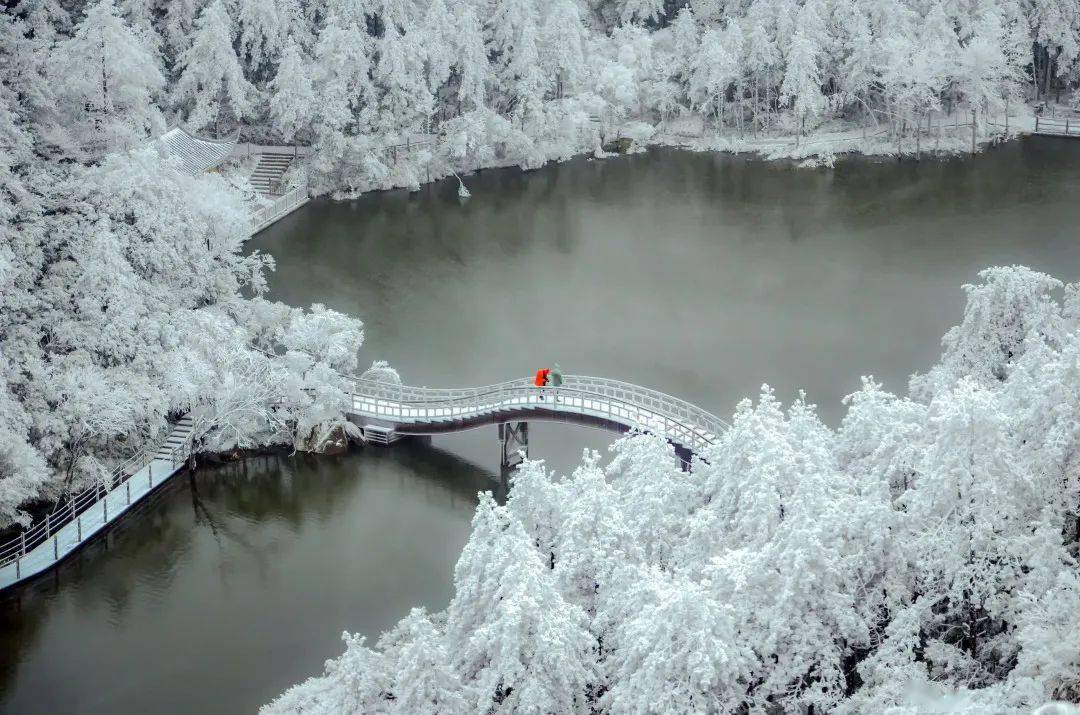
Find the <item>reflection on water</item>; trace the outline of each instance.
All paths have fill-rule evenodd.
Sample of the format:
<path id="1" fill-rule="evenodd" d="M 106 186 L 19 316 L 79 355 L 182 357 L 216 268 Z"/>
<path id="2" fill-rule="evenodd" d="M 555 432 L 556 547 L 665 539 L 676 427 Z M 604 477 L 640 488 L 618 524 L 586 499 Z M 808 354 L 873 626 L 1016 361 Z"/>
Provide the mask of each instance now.
<path id="1" fill-rule="evenodd" d="M 479 385 L 520 376 L 557 360 L 568 371 L 626 379 L 690 399 L 724 417 L 738 401 L 768 382 L 785 401 L 803 387 L 833 424 L 842 416 L 841 397 L 858 388 L 860 375 L 871 373 L 893 390 L 904 390 L 909 374 L 937 359 L 941 334 L 958 320 L 964 297 L 959 287 L 988 265 L 1022 263 L 1074 280 L 1080 267 L 1080 142 L 1034 139 L 1002 145 L 978 157 L 916 162 L 849 160 L 832 170 L 813 170 L 711 154 L 664 151 L 600 161 L 578 160 L 528 173 L 500 169 L 465 178 L 473 197 L 461 206 L 452 180 L 418 192 L 371 195 L 350 203 L 316 202 L 259 237 L 252 245 L 279 260 L 271 282 L 273 296 L 297 306 L 318 301 L 365 318 L 370 354 L 390 360 L 410 383 L 443 386 Z M 468 456 L 483 459 L 482 446 Z"/>
<path id="2" fill-rule="evenodd" d="M 834 170 L 810 170 L 709 154 L 664 151 L 597 162 L 583 159 L 533 172 L 489 171 L 465 179 L 474 197 L 459 203 L 456 182 L 444 182 L 414 194 L 390 192 L 347 203 L 313 202 L 250 243 L 277 258 L 273 296 L 297 306 L 318 302 L 361 316 L 367 323 L 366 359 L 388 358 L 413 385 L 470 386 L 526 375 L 557 360 L 569 372 L 626 379 L 690 399 L 722 416 L 767 381 L 785 401 L 804 387 L 832 424 L 842 416 L 841 397 L 858 388 L 860 374 L 873 374 L 894 391 L 937 357 L 941 333 L 960 318 L 961 286 L 987 265 L 1018 262 L 1075 281 L 1080 267 L 1080 141 L 1035 139 L 1007 144 L 973 159 L 913 162 L 844 161 Z M 194 481 L 176 479 L 147 506 L 49 577 L 16 592 L 0 606 L 0 709 L 9 712 L 245 712 L 256 708 L 339 652 L 343 628 L 375 636 L 417 604 L 441 610 L 450 595 L 452 566 L 465 542 L 477 491 L 495 486 L 498 452 L 494 428 L 339 457 L 266 459 L 199 471 Z M 532 452 L 560 471 L 577 462 L 582 447 L 603 448 L 609 434 L 540 422 L 530 430 Z"/>
<path id="3" fill-rule="evenodd" d="M 199 470 L 195 478 L 179 475 L 139 511 L 49 576 L 12 594 L 0 610 L 0 703 L 6 712 L 249 712 L 297 680 L 318 671 L 324 659 L 338 651 L 343 628 L 376 636 L 414 605 L 443 608 L 451 594 L 453 564 L 464 543 L 478 490 L 498 488 L 490 473 L 449 454 L 418 443 L 338 457 L 262 457 L 233 465 Z"/>

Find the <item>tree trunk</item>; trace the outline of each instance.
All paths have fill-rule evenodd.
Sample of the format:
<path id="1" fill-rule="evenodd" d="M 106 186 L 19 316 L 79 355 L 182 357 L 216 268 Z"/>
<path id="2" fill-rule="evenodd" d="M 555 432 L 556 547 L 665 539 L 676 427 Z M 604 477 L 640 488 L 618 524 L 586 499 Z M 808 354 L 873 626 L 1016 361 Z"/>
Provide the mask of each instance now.
<path id="1" fill-rule="evenodd" d="M 1049 94 L 1049 85 L 1052 61 L 1049 56 L 1049 48 L 1046 49 L 1046 61 L 1044 67 L 1044 73 L 1043 96 L 1048 98 Z"/>
<path id="2" fill-rule="evenodd" d="M 916 124 L 916 161 L 920 161 L 921 145 L 921 117 L 918 117 Z"/>

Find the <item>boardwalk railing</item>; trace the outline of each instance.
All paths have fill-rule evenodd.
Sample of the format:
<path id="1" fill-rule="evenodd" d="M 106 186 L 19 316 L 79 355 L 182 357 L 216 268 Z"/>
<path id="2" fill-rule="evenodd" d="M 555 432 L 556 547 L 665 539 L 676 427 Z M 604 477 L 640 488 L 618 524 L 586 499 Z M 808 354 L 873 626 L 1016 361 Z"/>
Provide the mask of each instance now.
<path id="1" fill-rule="evenodd" d="M 1080 137 L 1080 118 L 1076 117 L 1050 118 L 1036 115 L 1035 120 L 1035 133 L 1038 134 L 1062 136 L 1071 136 Z"/>
<path id="2" fill-rule="evenodd" d="M 307 186 L 298 186 L 275 198 L 271 204 L 261 208 L 252 214 L 252 232 L 256 233 L 309 201 Z"/>
<path id="3" fill-rule="evenodd" d="M 154 484 L 153 462 L 164 460 L 160 453 L 163 441 L 141 450 L 117 467 L 107 478 L 60 502 L 51 514 L 33 524 L 19 535 L 0 546 L 0 568 L 15 563 L 15 579 L 22 578 L 20 560 L 35 549 L 53 540 L 53 561 L 60 559 L 58 534 L 69 524 L 76 523 L 77 543 L 83 540 L 83 515 L 92 510 L 100 511 L 102 524 L 109 522 L 109 497 L 123 489 L 126 499 L 112 499 L 114 503 L 129 507 L 132 501 L 131 477 L 148 468 L 146 489 L 152 489 Z M 191 450 L 191 442 L 187 440 L 169 450 L 169 457 L 165 461 L 171 465 L 173 471 L 186 460 Z M 168 474 L 163 473 L 158 475 L 163 480 Z"/>
<path id="4" fill-rule="evenodd" d="M 537 388 L 528 377 L 476 388 L 440 389 L 406 386 L 359 379 L 354 382 L 353 413 L 398 426 L 411 426 L 410 431 L 421 432 L 425 426 L 436 428 L 449 422 L 532 411 L 588 416 L 662 435 L 697 454 L 710 445 L 729 427 L 726 422 L 689 402 L 640 386 L 612 379 L 581 376 L 565 376 L 563 386 Z"/>

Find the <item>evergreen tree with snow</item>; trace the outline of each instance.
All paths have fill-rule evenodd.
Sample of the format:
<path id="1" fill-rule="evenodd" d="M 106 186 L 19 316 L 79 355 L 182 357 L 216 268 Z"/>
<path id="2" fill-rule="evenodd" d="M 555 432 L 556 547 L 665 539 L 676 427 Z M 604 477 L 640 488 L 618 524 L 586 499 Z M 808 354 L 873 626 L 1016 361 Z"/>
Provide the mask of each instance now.
<path id="1" fill-rule="evenodd" d="M 820 66 L 821 40 L 824 34 L 824 27 L 816 0 L 810 0 L 799 11 L 796 31 L 787 50 L 785 74 L 780 89 L 780 100 L 792 108 L 796 125 L 797 134 L 801 135 L 805 130 L 807 122 L 820 115 L 825 110 L 826 100 L 821 88 L 823 80 Z"/>
<path id="2" fill-rule="evenodd" d="M 382 13 L 383 33 L 377 44 L 378 58 L 372 75 L 379 90 L 379 107 L 378 126 L 380 130 L 390 135 L 425 131 L 434 109 L 434 99 L 429 89 L 425 68 L 425 51 L 420 31 L 411 28 L 407 7 L 403 0 L 384 0 Z"/>
<path id="3" fill-rule="evenodd" d="M 287 142 L 291 142 L 298 133 L 304 133 L 311 121 L 312 114 L 316 111 L 317 103 L 309 72 L 310 64 L 303 55 L 295 40 L 289 38 L 275 77 L 271 84 L 270 114 L 276 128 Z"/>
<path id="4" fill-rule="evenodd" d="M 576 94 L 583 82 L 587 71 L 585 57 L 585 49 L 588 39 L 588 34 L 580 16 L 577 3 L 573 0 L 553 0 L 548 8 L 547 15 L 543 25 L 539 47 L 541 67 L 547 75 L 554 77 L 554 93 L 556 98 L 561 98 L 568 92 Z"/>
<path id="5" fill-rule="evenodd" d="M 480 110 L 487 106 L 488 91 L 493 79 L 493 75 L 483 35 L 483 27 L 471 3 L 460 3 L 456 21 L 457 35 L 457 56 L 456 65 L 460 76 L 457 92 L 457 103 L 458 113 Z"/>
<path id="6" fill-rule="evenodd" d="M 101 142 L 106 149 L 127 148 L 143 142 L 164 130 L 164 122 L 156 103 L 165 85 L 159 59 L 153 47 L 123 19 L 113 0 L 100 0 L 88 8 L 73 37 L 59 44 L 49 59 L 48 73 L 58 97 L 60 114 L 71 129 L 77 146 L 84 146 L 93 141 Z"/>
<path id="7" fill-rule="evenodd" d="M 474 518 L 472 534 L 455 569 L 455 596 L 447 612 L 446 632 L 454 667 L 468 687 L 476 691 L 473 709 L 486 712 L 493 708 L 508 712 L 579 712 L 585 709 L 587 691 L 595 676 L 595 642 L 585 627 L 585 613 L 565 601 L 556 588 L 551 572 L 517 520 L 487 494 L 482 496 Z M 540 642 L 551 646 L 537 649 Z"/>
<path id="8" fill-rule="evenodd" d="M 172 91 L 173 103 L 186 111 L 188 125 L 196 131 L 213 125 L 216 130 L 240 120 L 253 110 L 255 89 L 247 80 L 232 44 L 232 21 L 221 0 L 213 0 L 202 12 L 195 23 L 193 43 L 180 56 L 178 62 L 180 73 Z"/>

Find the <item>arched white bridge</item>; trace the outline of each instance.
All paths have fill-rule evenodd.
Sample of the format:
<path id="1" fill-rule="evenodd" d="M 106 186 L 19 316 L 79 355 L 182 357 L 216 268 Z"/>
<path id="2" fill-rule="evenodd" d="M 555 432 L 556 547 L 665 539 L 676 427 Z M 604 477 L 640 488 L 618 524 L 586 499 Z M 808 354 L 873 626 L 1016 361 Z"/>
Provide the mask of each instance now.
<path id="1" fill-rule="evenodd" d="M 404 435 L 432 435 L 465 430 L 493 424 L 499 425 L 503 466 L 512 466 L 528 451 L 528 422 L 540 420 L 587 424 L 619 432 L 638 430 L 661 435 L 673 445 L 684 466 L 689 466 L 691 456 L 711 445 L 728 426 L 722 419 L 688 402 L 638 385 L 605 378 L 568 375 L 560 387 L 537 387 L 529 377 L 477 388 L 439 389 L 416 387 L 359 379 L 355 381 L 350 419 L 359 425 L 368 441 L 387 444 Z"/>

